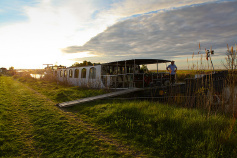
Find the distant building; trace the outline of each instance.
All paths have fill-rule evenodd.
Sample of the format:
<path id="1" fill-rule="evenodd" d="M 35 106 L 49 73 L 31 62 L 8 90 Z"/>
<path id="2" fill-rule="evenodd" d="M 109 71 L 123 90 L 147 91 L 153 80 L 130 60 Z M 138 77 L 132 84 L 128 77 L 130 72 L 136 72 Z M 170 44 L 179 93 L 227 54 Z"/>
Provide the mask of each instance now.
<path id="1" fill-rule="evenodd" d="M 6 73 L 7 71 L 7 69 L 2 67 L 1 69 L 0 67 L 0 73 Z"/>

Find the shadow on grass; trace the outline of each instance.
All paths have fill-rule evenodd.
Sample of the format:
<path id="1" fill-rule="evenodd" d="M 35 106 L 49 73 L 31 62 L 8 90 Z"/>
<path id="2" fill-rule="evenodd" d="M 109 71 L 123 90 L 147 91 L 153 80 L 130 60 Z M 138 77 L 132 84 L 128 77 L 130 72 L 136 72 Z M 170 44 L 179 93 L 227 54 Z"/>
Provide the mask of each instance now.
<path id="1" fill-rule="evenodd" d="M 68 108 L 68 110 L 74 113 L 86 115 L 90 121 L 99 125 L 106 131 L 111 133 L 122 139 L 130 144 L 132 144 L 145 152 L 150 156 L 165 157 L 191 157 L 195 156 L 200 157 L 217 157 L 223 155 L 226 157 L 231 157 L 235 156 L 237 151 L 236 147 L 236 142 L 231 141 L 230 139 L 226 137 L 228 129 L 230 125 L 230 120 L 223 116 L 212 116 L 207 119 L 206 114 L 197 110 L 173 107 L 156 103 L 145 101 L 123 101 L 102 100 L 88 103 L 87 103 Z"/>

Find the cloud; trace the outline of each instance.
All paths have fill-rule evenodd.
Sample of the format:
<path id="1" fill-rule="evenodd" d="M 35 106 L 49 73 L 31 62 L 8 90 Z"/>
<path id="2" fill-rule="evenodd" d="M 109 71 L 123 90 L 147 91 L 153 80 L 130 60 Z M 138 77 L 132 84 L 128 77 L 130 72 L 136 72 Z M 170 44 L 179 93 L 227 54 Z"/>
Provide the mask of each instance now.
<path id="1" fill-rule="evenodd" d="M 200 4 L 210 2 L 214 2 L 218 0 L 145 0 L 147 1 L 141 0 L 135 0 L 137 1 L 131 0 L 123 0 L 125 1 L 120 1 L 116 3 L 112 4 L 112 9 L 108 11 L 112 13 L 112 14 L 116 14 L 122 17 L 130 16 L 136 14 L 140 14 L 147 13 L 147 12 L 160 10 L 171 9 L 186 6 L 197 4 Z"/>
<path id="2" fill-rule="evenodd" d="M 166 56 L 169 51 L 176 52 L 177 55 L 181 54 L 180 49 L 187 50 L 187 38 L 191 39 L 191 34 L 201 36 L 194 39 L 203 42 L 211 41 L 206 38 L 198 39 L 202 36 L 198 29 L 202 30 L 201 27 L 209 27 L 206 32 L 212 34 L 207 36 L 213 37 L 211 29 L 219 30 L 215 38 L 211 38 L 216 44 L 221 36 L 225 44 L 232 39 L 236 32 L 233 19 L 236 15 L 233 9 L 236 3 L 222 3 L 204 8 L 204 3 L 208 4 L 214 1 L 219 3 L 219 0 L 186 0 L 182 1 L 172 0 L 150 0 L 146 1 L 142 0 L 121 0 L 117 1 L 111 0 L 102 1 L 94 0 L 38 0 L 26 1 L 10 0 L 8 1 L 0 1 L 0 11 L 2 15 L 0 29 L 0 52 L 2 52 L 0 60 L 1 66 L 7 65 L 8 66 L 21 67 L 25 64 L 38 68 L 46 63 L 55 63 L 64 64 L 68 66 L 72 64 L 70 59 L 79 58 L 83 60 L 90 59 L 96 62 L 108 61 L 126 58 L 141 57 L 157 57 L 157 53 L 162 53 Z M 220 17 L 216 19 L 215 15 L 207 15 L 210 23 L 201 21 L 207 17 L 202 13 L 203 9 L 210 9 L 209 13 L 217 12 Z M 224 19 L 222 23 L 214 24 L 219 19 Z M 182 21 L 182 18 L 187 18 L 185 26 Z M 193 26 L 198 19 L 200 26 Z M 66 53 L 62 53 L 61 48 L 65 48 Z M 197 9 L 195 9 L 197 4 L 202 5 Z M 213 10 L 213 7 L 219 7 L 219 9 Z M 182 35 L 186 31 L 189 35 Z M 233 8 L 227 6 L 233 4 Z M 222 29 L 223 26 L 229 30 Z M 201 17 L 196 15 L 201 13 Z M 181 34 L 176 34 L 178 30 Z M 224 11 L 223 15 L 219 12 Z M 180 25 L 177 28 L 176 24 Z M 220 24 L 219 28 L 216 27 Z"/>
<path id="3" fill-rule="evenodd" d="M 70 45 L 77 44 L 81 45 L 88 41 L 92 37 L 106 29 L 106 25 L 111 23 L 105 19 L 94 19 L 93 15 L 96 10 L 100 10 L 103 6 L 95 4 L 95 0 L 86 0 L 88 1 L 80 0 L 69 0 L 65 1 L 61 0 L 53 1 L 55 0 L 43 0 L 33 5 L 21 5 L 21 14 L 25 17 L 24 21 L 18 19 L 10 24 L 7 20 L 0 28 L 0 42 L 1 44 L 0 51 L 8 55 L 1 56 L 0 60 L 1 66 L 5 65 L 7 67 L 14 65 L 14 67 L 26 67 L 24 63 L 31 63 L 27 65 L 38 68 L 45 63 L 52 63 L 58 62 L 62 64 L 68 65 L 69 61 L 67 60 L 71 56 L 64 55 L 59 49 Z M 14 4 L 10 4 L 10 10 L 20 6 Z M 19 15 L 14 15 L 15 19 Z M 10 11 L 2 9 L 5 11 Z"/>
<path id="4" fill-rule="evenodd" d="M 150 14 L 140 16 L 116 23 L 116 24 L 110 27 L 102 33 L 99 34 L 82 46 L 71 46 L 63 49 L 64 52 L 69 53 L 78 53 L 86 51 L 98 56 L 95 59 L 100 57 L 114 60 L 132 58 L 164 58 L 164 59 L 192 54 L 192 52 L 198 50 L 198 44 L 201 43 L 202 48 L 210 48 L 211 45 L 213 49 L 223 49 L 228 42 L 230 45 L 234 45 L 237 40 L 237 22 L 236 20 L 237 14 L 236 10 L 237 6 L 237 1 L 233 2 L 209 3 L 196 6 L 186 7 L 169 11 Z"/>

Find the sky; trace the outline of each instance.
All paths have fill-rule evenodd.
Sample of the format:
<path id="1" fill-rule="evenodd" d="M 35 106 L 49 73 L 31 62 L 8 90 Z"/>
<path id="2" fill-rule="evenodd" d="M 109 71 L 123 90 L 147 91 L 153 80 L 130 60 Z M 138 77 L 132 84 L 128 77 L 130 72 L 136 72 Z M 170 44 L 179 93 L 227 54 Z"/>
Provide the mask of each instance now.
<path id="1" fill-rule="evenodd" d="M 34 69 L 46 67 L 42 64 L 52 64 L 70 66 L 76 62 L 81 62 L 85 60 L 97 63 L 102 63 L 120 60 L 133 59 L 162 59 L 175 60 L 178 69 L 189 69 L 194 68 L 209 67 L 210 61 L 205 61 L 205 49 L 213 49 L 215 52 L 212 58 L 215 68 L 222 68 L 226 55 L 227 45 L 232 46 L 236 49 L 237 39 L 237 0 L 137 0 L 35 0 L 0 0 L 0 67 L 4 67 L 8 68 L 12 66 L 16 69 L 30 68 Z"/>

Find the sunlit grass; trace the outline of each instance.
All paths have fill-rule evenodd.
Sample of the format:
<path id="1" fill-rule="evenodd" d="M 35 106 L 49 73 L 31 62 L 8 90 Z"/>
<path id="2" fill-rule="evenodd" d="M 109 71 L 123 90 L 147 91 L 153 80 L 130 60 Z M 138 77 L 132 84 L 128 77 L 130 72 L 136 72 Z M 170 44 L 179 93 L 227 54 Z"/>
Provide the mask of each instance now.
<path id="1" fill-rule="evenodd" d="M 14 80 L 10 77 L 1 76 L 0 79 L 0 149 L 0 157 L 108 157 L 120 157 L 118 152 L 111 146 L 89 135 L 86 129 L 72 118 L 67 116 L 53 104 L 55 103 L 47 100 L 47 98 L 36 93 L 22 84 Z M 105 146 L 108 150 L 104 150 Z"/>
<path id="2" fill-rule="evenodd" d="M 124 101 L 120 102 L 116 101 L 107 103 L 103 100 L 101 103 L 97 102 L 94 106 L 90 104 L 79 105 L 71 108 L 73 111 L 77 111 L 80 115 L 82 114 L 87 115 L 89 120 L 103 127 L 107 131 L 131 143 L 151 156 L 164 157 L 217 157 L 224 155 L 227 157 L 231 157 L 237 153 L 236 143 L 232 140 L 237 140 L 236 133 L 232 132 L 237 130 L 236 125 L 229 136 L 229 131 L 232 126 L 234 120 L 222 115 L 213 115 L 208 118 L 205 112 L 198 110 L 182 108 L 146 101 Z"/>
<path id="3" fill-rule="evenodd" d="M 74 106 L 66 110 L 82 118 L 87 122 L 98 127 L 103 131 L 113 134 L 115 138 L 120 139 L 123 143 L 128 144 L 152 157 L 237 157 L 237 126 L 234 118 L 219 114 L 208 115 L 205 111 L 194 109 L 177 107 L 174 105 L 162 104 L 158 102 L 144 101 L 103 100 Z M 68 148 L 71 154 L 81 152 L 86 148 L 80 147 L 81 143 L 76 140 L 74 144 L 73 140 L 83 138 L 83 142 L 91 142 L 92 146 L 95 141 L 86 134 L 80 124 L 76 127 L 70 124 L 71 120 L 64 116 L 50 105 L 45 106 L 44 100 L 39 101 L 34 99 L 30 101 L 27 97 L 23 97 L 22 100 L 36 103 L 28 112 L 34 120 L 30 121 L 34 124 L 32 129 L 36 144 L 39 149 L 43 148 L 44 155 L 50 154 L 54 156 L 56 149 L 63 148 L 61 143 L 70 144 L 73 148 Z M 63 100 L 67 101 L 74 98 L 70 98 L 73 93 L 78 92 L 78 97 L 99 94 L 99 90 L 91 90 L 87 89 L 81 90 L 74 87 L 70 87 L 47 82 L 42 85 L 41 81 L 35 81 L 31 83 L 23 81 L 29 86 L 50 98 L 55 102 Z M 64 140 L 60 140 L 66 135 L 70 135 L 72 141 Z M 68 155 L 65 147 L 60 154 Z M 90 154 L 94 157 L 94 152 L 88 149 L 85 150 Z M 82 146 L 90 147 L 90 143 Z M 26 96 L 31 95 L 18 92 Z M 99 148 L 92 148 L 92 150 L 99 150 Z M 74 151 L 74 145 L 78 146 Z M 62 95 L 59 93 L 67 94 L 69 95 Z M 50 144 L 48 148 L 46 142 Z M 67 91 L 76 91 L 70 93 Z M 52 141 L 51 137 L 56 139 Z M 88 91 L 87 95 L 83 94 Z M 59 147 L 55 145 L 59 143 Z M 57 98 L 56 96 L 62 96 Z M 48 132 L 52 132 L 50 135 Z M 73 136 L 75 133 L 76 137 Z"/>

